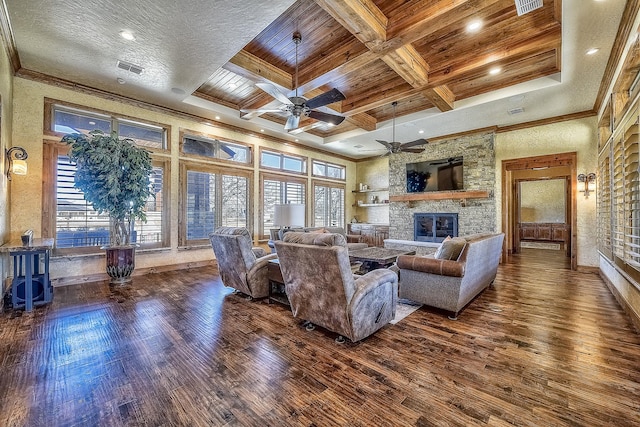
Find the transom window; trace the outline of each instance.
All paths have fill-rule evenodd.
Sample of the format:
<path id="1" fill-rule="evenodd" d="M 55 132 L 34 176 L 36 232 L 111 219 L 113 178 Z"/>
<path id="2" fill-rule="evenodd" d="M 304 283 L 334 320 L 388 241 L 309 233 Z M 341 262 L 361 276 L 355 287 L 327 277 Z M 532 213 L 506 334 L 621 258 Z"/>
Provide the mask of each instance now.
<path id="1" fill-rule="evenodd" d="M 182 146 L 181 148 L 183 153 L 215 159 L 221 159 L 246 164 L 251 162 L 251 152 L 250 148 L 246 146 L 225 141 L 221 141 L 217 139 L 191 135 L 185 135 L 182 140 Z"/>
<path id="2" fill-rule="evenodd" d="M 312 174 L 317 177 L 324 177 L 333 179 L 346 180 L 346 167 L 326 162 L 317 160 L 312 160 Z"/>
<path id="3" fill-rule="evenodd" d="M 106 133 L 117 132 L 119 137 L 132 139 L 137 145 L 154 149 L 167 149 L 167 129 L 161 126 L 135 121 L 129 119 L 88 111 L 81 110 L 61 105 L 52 104 L 51 121 L 49 130 L 62 134 L 77 133 L 82 133 L 86 134 L 93 130 L 100 130 Z"/>
<path id="4" fill-rule="evenodd" d="M 272 151 L 262 150 L 260 158 L 260 166 L 266 168 L 274 169 L 287 172 L 301 173 L 305 173 L 307 162 L 305 157 L 298 156 Z"/>

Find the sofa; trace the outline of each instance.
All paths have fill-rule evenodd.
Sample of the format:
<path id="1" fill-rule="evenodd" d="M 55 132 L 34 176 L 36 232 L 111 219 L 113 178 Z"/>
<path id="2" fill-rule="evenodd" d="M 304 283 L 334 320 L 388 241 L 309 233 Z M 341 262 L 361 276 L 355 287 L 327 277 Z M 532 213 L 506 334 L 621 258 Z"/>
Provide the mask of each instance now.
<path id="1" fill-rule="evenodd" d="M 346 238 L 340 233 L 321 233 L 289 232 L 275 243 L 286 290 L 293 316 L 320 326 L 354 342 L 361 340 L 372 334 L 387 324 L 395 317 L 398 279 L 396 273 L 387 269 L 378 269 L 361 276 L 354 276 L 351 271 Z"/>
<path id="2" fill-rule="evenodd" d="M 360 249 L 368 247 L 368 244 L 364 242 L 364 236 L 358 235 L 348 235 L 343 227 L 294 227 L 286 229 L 271 229 L 270 234 L 270 240 L 268 241 L 268 245 L 271 249 L 272 254 L 276 252 L 274 242 L 278 240 L 282 240 L 284 234 L 291 232 L 329 233 L 335 233 L 340 234 L 345 237 L 348 249 L 351 250 Z"/>
<path id="3" fill-rule="evenodd" d="M 456 319 L 460 311 L 473 299 L 494 281 L 501 256 L 504 233 L 484 233 L 446 240 L 434 255 L 421 256 L 409 255 L 398 256 L 397 265 L 399 272 L 399 297 L 451 312 L 450 319 Z"/>
<path id="4" fill-rule="evenodd" d="M 209 234 L 209 237 L 223 284 L 256 299 L 267 297 L 269 293 L 269 284 L 267 266 L 268 261 L 277 258 L 277 254 L 268 254 L 261 248 L 252 248 L 252 240 L 250 232 L 244 227 L 219 227 L 214 232 Z"/>

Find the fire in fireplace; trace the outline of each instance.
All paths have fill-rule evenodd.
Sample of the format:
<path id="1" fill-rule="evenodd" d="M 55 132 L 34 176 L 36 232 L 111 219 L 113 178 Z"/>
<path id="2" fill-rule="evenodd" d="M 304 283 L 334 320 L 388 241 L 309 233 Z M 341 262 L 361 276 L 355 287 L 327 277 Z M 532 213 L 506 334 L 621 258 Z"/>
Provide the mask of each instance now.
<path id="1" fill-rule="evenodd" d="M 414 240 L 426 242 L 442 242 L 448 236 L 454 237 L 458 236 L 458 213 L 416 213 L 414 216 Z"/>

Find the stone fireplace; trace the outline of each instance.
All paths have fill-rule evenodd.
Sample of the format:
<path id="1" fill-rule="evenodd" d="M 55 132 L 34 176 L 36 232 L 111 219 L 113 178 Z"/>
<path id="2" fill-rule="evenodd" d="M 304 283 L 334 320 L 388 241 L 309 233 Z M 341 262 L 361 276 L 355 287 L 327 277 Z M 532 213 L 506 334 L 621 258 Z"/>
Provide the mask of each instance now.
<path id="1" fill-rule="evenodd" d="M 430 233 L 434 243 L 440 242 L 448 235 L 466 235 L 485 232 L 495 232 L 497 228 L 497 201 L 493 193 L 497 189 L 494 141 L 495 133 L 485 132 L 439 141 L 430 141 L 426 150 L 422 153 L 400 153 L 389 156 L 389 189 L 390 195 L 389 218 L 389 238 L 399 240 L 425 240 L 416 234 L 415 216 L 421 214 L 449 215 L 449 222 L 446 226 L 446 235 L 444 229 Z M 407 163 L 412 163 L 452 157 L 462 156 L 464 164 L 463 174 L 464 190 L 451 192 L 437 191 L 422 193 L 407 193 L 406 189 Z M 451 223 L 454 215 L 457 220 L 457 228 L 454 233 Z M 473 193 L 484 193 L 476 198 Z M 394 196 L 400 196 L 398 200 L 394 200 Z M 441 218 L 439 223 L 444 224 Z"/>
<path id="2" fill-rule="evenodd" d="M 414 216 L 414 241 L 431 242 L 442 242 L 447 236 L 458 237 L 458 213 L 416 213 Z"/>

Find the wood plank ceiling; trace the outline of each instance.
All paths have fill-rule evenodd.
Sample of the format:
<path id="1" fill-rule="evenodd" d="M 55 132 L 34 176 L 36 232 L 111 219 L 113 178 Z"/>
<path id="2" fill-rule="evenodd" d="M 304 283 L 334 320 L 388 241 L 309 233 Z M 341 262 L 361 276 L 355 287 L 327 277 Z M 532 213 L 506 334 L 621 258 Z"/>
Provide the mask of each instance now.
<path id="1" fill-rule="evenodd" d="M 302 41 L 298 46 L 298 94 L 310 98 L 335 87 L 346 96 L 345 100 L 328 106 L 331 111 L 348 117 L 341 125 L 332 127 L 309 118 L 302 119 L 298 130 L 325 137 L 355 129 L 374 130 L 377 123 L 391 119 L 393 113 L 391 103 L 397 100 L 396 116 L 435 108 L 445 112 L 454 108 L 454 102 L 522 82 L 559 72 L 561 65 L 561 0 L 544 0 L 544 7 L 518 17 L 513 0 L 299 0 L 239 52 L 196 91 L 194 95 L 238 110 L 279 106 L 279 102 L 255 86 L 255 82 L 270 82 L 286 94 L 293 97 L 296 87 L 294 31 L 301 33 Z M 286 115 L 266 112 L 262 117 L 285 125 Z M 474 21 L 481 22 L 481 28 L 473 33 L 466 27 Z M 249 120 L 257 115 L 251 112 L 243 117 Z M 494 67 L 502 70 L 497 74 L 489 73 Z"/>

